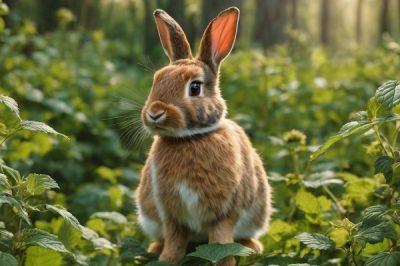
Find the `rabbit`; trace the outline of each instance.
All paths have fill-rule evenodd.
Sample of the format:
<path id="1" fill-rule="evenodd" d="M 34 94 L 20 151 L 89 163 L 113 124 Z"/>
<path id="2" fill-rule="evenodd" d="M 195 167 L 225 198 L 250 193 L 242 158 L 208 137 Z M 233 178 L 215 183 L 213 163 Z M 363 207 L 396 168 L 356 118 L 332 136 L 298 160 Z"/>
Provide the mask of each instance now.
<path id="1" fill-rule="evenodd" d="M 193 58 L 190 46 L 182 29 L 175 20 L 164 11 L 159 9 L 154 11 L 155 20 L 162 46 L 170 61 L 169 65 L 162 68 L 155 73 L 151 90 L 142 110 L 141 118 L 145 128 L 152 133 L 154 139 L 148 157 L 142 170 L 139 185 L 135 195 L 138 214 L 138 223 L 145 234 L 155 241 L 149 245 L 148 252 L 159 253 L 159 260 L 171 264 L 175 264 L 184 257 L 189 242 L 228 243 L 238 242 L 253 249 L 258 253 L 262 253 L 263 247 L 258 238 L 267 231 L 271 213 L 271 190 L 262 162 L 242 128 L 233 121 L 226 118 L 227 108 L 219 87 L 219 70 L 221 62 L 227 57 L 233 46 L 236 36 L 239 17 L 239 9 L 232 7 L 223 11 L 209 23 L 201 39 L 198 55 Z M 227 258 L 219 265 L 235 265 L 235 258 Z"/>

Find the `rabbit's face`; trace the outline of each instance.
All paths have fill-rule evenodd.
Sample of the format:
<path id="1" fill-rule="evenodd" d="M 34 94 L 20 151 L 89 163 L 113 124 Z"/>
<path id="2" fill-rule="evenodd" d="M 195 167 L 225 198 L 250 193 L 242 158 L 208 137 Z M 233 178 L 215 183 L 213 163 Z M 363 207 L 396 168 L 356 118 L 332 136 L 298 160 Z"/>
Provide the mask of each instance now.
<path id="1" fill-rule="evenodd" d="M 145 127 L 150 131 L 161 136 L 188 137 L 213 131 L 217 129 L 220 121 L 226 114 L 226 105 L 220 94 L 218 80 L 220 62 L 231 52 L 235 40 L 239 14 L 239 10 L 235 8 L 230 8 L 221 13 L 209 23 L 201 40 L 197 56 L 193 58 L 190 46 L 182 29 L 176 21 L 165 12 L 157 9 L 154 14 L 157 27 L 162 46 L 170 60 L 170 64 L 155 73 L 150 93 L 142 112 L 142 119 Z"/>
<path id="2" fill-rule="evenodd" d="M 142 112 L 142 119 L 144 124 L 148 130 L 156 134 L 168 136 L 184 137 L 207 132 L 217 128 L 219 120 L 225 116 L 226 110 L 226 105 L 220 94 L 217 76 L 206 64 L 196 59 L 181 59 L 161 69 L 154 74 L 153 85 L 148 98 Z"/>

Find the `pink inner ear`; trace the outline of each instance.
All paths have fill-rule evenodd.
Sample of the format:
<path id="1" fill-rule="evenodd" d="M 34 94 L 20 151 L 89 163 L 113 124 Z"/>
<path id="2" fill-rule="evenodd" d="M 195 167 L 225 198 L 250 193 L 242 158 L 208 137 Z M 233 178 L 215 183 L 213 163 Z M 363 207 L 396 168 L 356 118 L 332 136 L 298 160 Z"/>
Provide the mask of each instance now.
<path id="1" fill-rule="evenodd" d="M 223 59 L 231 50 L 235 39 L 237 26 L 238 14 L 235 12 L 230 12 L 223 15 L 214 20 L 212 24 L 211 33 L 211 45 L 213 57 L 218 60 Z"/>
<path id="2" fill-rule="evenodd" d="M 169 43 L 169 35 L 168 28 L 165 24 L 160 18 L 156 17 L 156 22 L 160 38 L 162 45 L 168 56 L 172 53 L 170 41 Z"/>

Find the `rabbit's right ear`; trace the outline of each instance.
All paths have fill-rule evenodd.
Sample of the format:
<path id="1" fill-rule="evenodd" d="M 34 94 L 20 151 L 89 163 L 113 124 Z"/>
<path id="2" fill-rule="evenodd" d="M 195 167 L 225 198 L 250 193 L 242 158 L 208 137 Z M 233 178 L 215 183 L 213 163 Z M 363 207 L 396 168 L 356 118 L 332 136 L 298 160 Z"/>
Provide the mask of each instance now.
<path id="1" fill-rule="evenodd" d="M 181 59 L 192 58 L 191 49 L 184 32 L 178 23 L 170 16 L 164 11 L 160 9 L 154 10 L 154 15 L 160 39 L 164 50 L 171 62 Z"/>

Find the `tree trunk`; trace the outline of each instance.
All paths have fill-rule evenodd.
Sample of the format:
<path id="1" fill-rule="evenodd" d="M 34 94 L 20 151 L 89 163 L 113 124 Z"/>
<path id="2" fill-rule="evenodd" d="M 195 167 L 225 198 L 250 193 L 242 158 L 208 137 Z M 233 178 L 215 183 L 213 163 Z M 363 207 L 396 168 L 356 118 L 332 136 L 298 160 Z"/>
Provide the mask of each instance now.
<path id="1" fill-rule="evenodd" d="M 357 1 L 356 14 L 356 40 L 359 45 L 362 41 L 362 12 L 363 0 L 359 0 Z"/>
<path id="2" fill-rule="evenodd" d="M 265 48 L 281 43 L 285 41 L 285 33 L 286 16 L 285 12 L 286 2 L 285 0 L 257 0 L 256 5 L 256 10 L 255 14 L 256 18 L 254 26 L 253 35 L 254 41 L 260 44 Z"/>
<path id="3" fill-rule="evenodd" d="M 321 29 L 320 36 L 321 42 L 323 45 L 327 45 L 329 44 L 331 40 L 330 39 L 330 1 L 328 0 L 322 0 L 321 7 L 321 14 L 320 21 Z"/>
<path id="4" fill-rule="evenodd" d="M 389 9 L 389 0 L 382 0 L 381 14 L 380 21 L 380 35 L 385 34 L 383 33 L 388 33 L 390 32 L 390 28 Z"/>
<path id="5" fill-rule="evenodd" d="M 298 21 L 297 14 L 298 10 L 297 1 L 299 0 L 291 0 L 291 26 L 294 30 L 298 29 Z"/>

